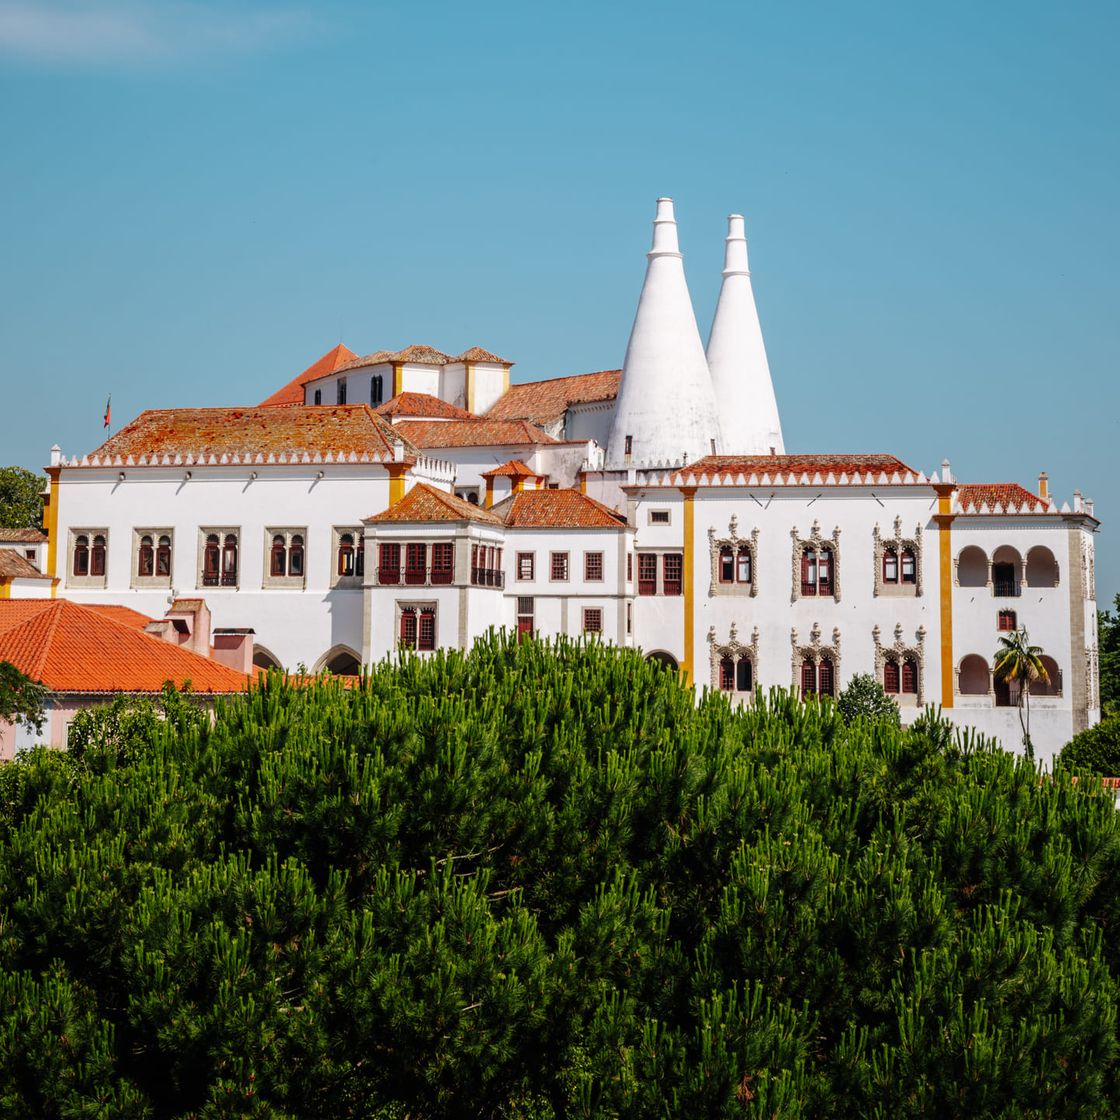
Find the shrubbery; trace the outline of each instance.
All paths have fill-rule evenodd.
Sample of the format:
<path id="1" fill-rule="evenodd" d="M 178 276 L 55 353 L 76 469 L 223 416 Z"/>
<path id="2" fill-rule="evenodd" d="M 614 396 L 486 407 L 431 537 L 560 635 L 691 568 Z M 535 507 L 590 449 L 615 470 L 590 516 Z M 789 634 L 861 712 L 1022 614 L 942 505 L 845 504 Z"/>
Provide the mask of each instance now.
<path id="1" fill-rule="evenodd" d="M 1031 766 L 926 717 L 915 730 L 841 717 L 833 704 L 802 703 L 784 693 L 737 712 L 717 693 L 701 700 L 630 651 L 491 639 L 472 651 L 382 667 L 352 690 L 335 680 L 304 690 L 274 676 L 209 720 L 151 718 L 128 750 L 88 743 L 77 758 L 39 751 L 0 773 L 0 1115 L 16 1117 L 821 1117 L 1115 1117 L 1120 831 L 1111 799 L 1061 774 L 1042 784 Z"/>
<path id="2" fill-rule="evenodd" d="M 1120 776 L 1120 716 L 1114 716 L 1075 735 L 1062 750 L 1058 758 L 1058 764 L 1076 773 L 1092 773 L 1108 776 Z"/>

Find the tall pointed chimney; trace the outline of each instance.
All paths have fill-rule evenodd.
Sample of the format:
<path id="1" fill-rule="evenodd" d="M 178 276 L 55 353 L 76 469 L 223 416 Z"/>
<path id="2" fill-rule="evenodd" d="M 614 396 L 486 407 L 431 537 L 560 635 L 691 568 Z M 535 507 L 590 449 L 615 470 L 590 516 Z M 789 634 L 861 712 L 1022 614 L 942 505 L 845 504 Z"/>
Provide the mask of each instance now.
<path id="1" fill-rule="evenodd" d="M 723 434 L 725 454 L 784 454 L 784 444 L 777 405 L 750 278 L 744 217 L 734 214 L 729 216 L 722 285 L 707 348 L 707 356 Z"/>
<path id="2" fill-rule="evenodd" d="M 608 443 L 607 468 L 635 467 L 676 461 L 682 452 L 689 461 L 722 450 L 719 423 L 714 393 L 686 282 L 671 198 L 658 198 L 652 247 L 624 362 L 623 374 Z"/>

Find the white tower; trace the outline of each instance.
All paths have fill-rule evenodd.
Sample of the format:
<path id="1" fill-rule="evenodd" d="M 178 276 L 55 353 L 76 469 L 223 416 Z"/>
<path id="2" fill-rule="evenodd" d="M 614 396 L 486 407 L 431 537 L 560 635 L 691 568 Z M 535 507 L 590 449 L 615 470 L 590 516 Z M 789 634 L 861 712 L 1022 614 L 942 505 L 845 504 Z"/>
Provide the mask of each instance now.
<path id="1" fill-rule="evenodd" d="M 715 397 L 686 282 L 671 198 L 658 198 L 652 248 L 648 255 L 647 270 L 625 357 L 621 383 L 607 448 L 607 468 L 650 465 L 695 459 L 721 450 L 720 430 Z"/>
<path id="2" fill-rule="evenodd" d="M 778 410 L 751 282 L 743 216 L 734 214 L 729 217 L 722 285 L 707 348 L 707 357 L 720 417 L 725 453 L 746 455 L 785 454 Z"/>

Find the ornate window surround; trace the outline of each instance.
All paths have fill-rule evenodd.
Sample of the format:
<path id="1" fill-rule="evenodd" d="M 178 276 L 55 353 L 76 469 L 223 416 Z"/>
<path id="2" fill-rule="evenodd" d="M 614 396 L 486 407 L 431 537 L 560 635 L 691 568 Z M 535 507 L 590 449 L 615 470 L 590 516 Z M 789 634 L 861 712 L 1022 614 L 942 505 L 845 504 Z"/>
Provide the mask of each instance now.
<path id="1" fill-rule="evenodd" d="M 894 519 L 893 536 L 889 537 L 882 536 L 877 522 L 873 530 L 874 554 L 874 597 L 884 596 L 907 597 L 921 597 L 923 593 L 922 558 L 922 540 L 921 525 L 916 526 L 914 536 L 910 538 L 903 537 L 901 515 Z M 900 563 L 903 549 L 911 549 L 915 558 L 915 582 L 911 584 L 898 583 L 889 585 L 884 582 L 883 573 L 884 554 L 888 547 L 893 548 Z"/>
<path id="2" fill-rule="evenodd" d="M 758 668 L 759 630 L 757 626 L 753 628 L 750 645 L 739 642 L 737 624 L 733 621 L 730 628 L 728 641 L 721 642 L 717 639 L 715 625 L 710 627 L 707 637 L 710 648 L 710 676 L 711 686 L 714 691 L 720 691 L 719 669 L 721 660 L 725 657 L 730 657 L 737 663 L 744 658 L 750 661 L 752 669 L 751 679 L 752 687 L 748 693 L 734 693 L 737 695 L 754 696 L 758 682 Z"/>
<path id="3" fill-rule="evenodd" d="M 809 635 L 810 639 L 809 644 L 802 643 L 796 628 L 791 629 L 791 672 L 792 686 L 796 694 L 800 695 L 802 662 L 807 659 L 811 660 L 818 668 L 824 656 L 831 660 L 833 667 L 834 690 L 838 694 L 840 690 L 841 636 L 839 627 L 833 628 L 831 645 L 820 642 L 822 634 L 819 623 L 814 622 Z"/>
<path id="4" fill-rule="evenodd" d="M 710 556 L 710 579 L 709 596 L 726 595 L 747 595 L 755 598 L 758 593 L 758 548 L 759 530 L 756 526 L 752 528 L 749 537 L 740 537 L 738 533 L 738 516 L 733 513 L 729 521 L 727 536 L 717 537 L 715 527 L 708 528 Z M 751 580 L 748 586 L 737 582 L 729 583 L 721 583 L 719 579 L 719 565 L 720 549 L 729 546 L 737 556 L 740 547 L 746 547 L 750 553 L 751 571 Z"/>
<path id="5" fill-rule="evenodd" d="M 821 549 L 826 546 L 832 550 L 832 595 L 822 598 L 832 598 L 839 603 L 841 598 L 840 527 L 835 527 L 830 538 L 826 538 L 822 535 L 819 522 L 814 519 L 808 537 L 802 537 L 795 525 L 790 531 L 793 544 L 791 563 L 792 579 L 791 602 L 795 602 L 802 598 L 801 591 L 801 558 L 807 548 Z"/>
<path id="6" fill-rule="evenodd" d="M 924 684 L 924 641 L 926 633 L 924 626 L 919 626 L 915 634 L 916 643 L 907 643 L 903 637 L 903 626 L 897 623 L 894 628 L 894 645 L 883 645 L 881 639 L 881 629 L 877 624 L 872 630 L 875 652 L 875 671 L 876 679 L 881 686 L 884 681 L 884 667 L 888 656 L 895 658 L 901 668 L 904 658 L 909 657 L 917 664 L 917 681 L 916 704 L 921 707 L 925 703 Z M 903 695 L 901 691 L 895 699 L 900 702 Z"/>

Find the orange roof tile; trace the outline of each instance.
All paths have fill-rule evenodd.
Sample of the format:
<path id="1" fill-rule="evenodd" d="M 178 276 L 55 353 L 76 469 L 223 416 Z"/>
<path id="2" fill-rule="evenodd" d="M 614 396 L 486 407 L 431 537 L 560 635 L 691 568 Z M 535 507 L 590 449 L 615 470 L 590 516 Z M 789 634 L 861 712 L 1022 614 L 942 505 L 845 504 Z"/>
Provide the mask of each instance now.
<path id="1" fill-rule="evenodd" d="M 885 473 L 889 476 L 896 472 L 902 475 L 917 473 L 892 454 L 854 454 L 752 455 L 708 455 L 676 472 L 675 477 L 681 477 L 684 473 L 716 475 L 784 474 L 849 474 Z"/>
<path id="2" fill-rule="evenodd" d="M 188 680 L 196 693 L 238 693 L 246 688 L 248 677 L 226 666 L 144 633 L 135 626 L 116 621 L 101 611 L 63 599 L 0 600 L 0 660 L 6 660 L 54 692 L 95 693 L 135 692 L 158 693 L 168 679 L 178 685 Z"/>
<path id="3" fill-rule="evenodd" d="M 391 363 L 402 364 L 406 363 L 436 365 L 445 365 L 455 360 L 442 351 L 426 345 L 412 345 L 399 351 L 379 351 L 360 357 L 356 357 L 338 368 L 337 372 L 374 365 Z"/>
<path id="4" fill-rule="evenodd" d="M 285 408 L 200 408 L 145 411 L 90 454 L 102 457 L 179 456 L 207 457 L 314 453 L 381 456 L 392 455 L 394 442 L 404 442 L 407 455 L 414 450 L 387 421 L 377 415 L 366 405 L 334 406 L 292 406 Z"/>
<path id="5" fill-rule="evenodd" d="M 607 370 L 513 385 L 488 411 L 486 417 L 492 419 L 526 419 L 538 424 L 552 423 L 561 418 L 570 406 L 575 404 L 611 400 L 617 397 L 622 375 L 622 370 Z"/>
<path id="6" fill-rule="evenodd" d="M 545 477 L 535 472 L 523 462 L 519 460 L 511 460 L 489 471 L 483 473 L 481 477 L 485 478 L 494 477 L 521 477 L 540 478 Z"/>
<path id="7" fill-rule="evenodd" d="M 281 388 L 262 401 L 259 407 L 271 407 L 304 403 L 304 387 L 308 382 L 336 371 L 358 356 L 341 343 L 325 354 Z"/>
<path id="8" fill-rule="evenodd" d="M 500 518 L 491 512 L 456 496 L 437 489 L 425 483 L 418 483 L 409 489 L 403 498 L 385 511 L 365 519 L 368 522 L 396 522 L 471 521 L 497 525 L 502 523 Z"/>
<path id="9" fill-rule="evenodd" d="M 51 580 L 50 576 L 44 574 L 16 550 L 8 548 L 0 548 L 0 582 L 5 582 L 15 579 L 32 579 Z"/>
<path id="10" fill-rule="evenodd" d="M 452 360 L 456 362 L 475 362 L 494 363 L 512 366 L 514 363 L 480 347 L 476 346 L 465 351 Z"/>
<path id="11" fill-rule="evenodd" d="M 48 539 L 40 529 L 28 527 L 29 528 L 0 528 L 0 542 L 9 543 L 43 543 Z"/>
<path id="12" fill-rule="evenodd" d="M 981 505 L 986 504 L 991 512 L 994 508 L 997 502 L 1006 514 L 1014 511 L 1027 512 L 1037 512 L 1036 507 L 1040 504 L 1045 511 L 1050 503 L 1016 483 L 989 483 L 987 484 L 965 484 L 958 486 L 955 496 L 963 512 L 979 512 Z"/>
<path id="13" fill-rule="evenodd" d="M 89 609 L 95 611 L 116 622 L 143 631 L 147 625 L 153 621 L 151 617 L 126 606 L 115 604 L 83 604 Z"/>
<path id="14" fill-rule="evenodd" d="M 619 529 L 625 527 L 625 518 L 601 503 L 573 489 L 521 491 L 494 505 L 490 512 L 500 516 L 508 528 L 604 528 Z"/>
<path id="15" fill-rule="evenodd" d="M 401 421 L 395 429 L 402 433 L 417 447 L 427 449 L 462 447 L 540 444 L 553 444 L 559 441 L 534 425 L 522 420 L 492 420 L 488 418 L 462 421 Z"/>
<path id="16" fill-rule="evenodd" d="M 414 392 L 402 392 L 375 409 L 378 415 L 385 417 L 435 418 L 472 420 L 477 418 L 474 414 L 429 394 Z"/>

